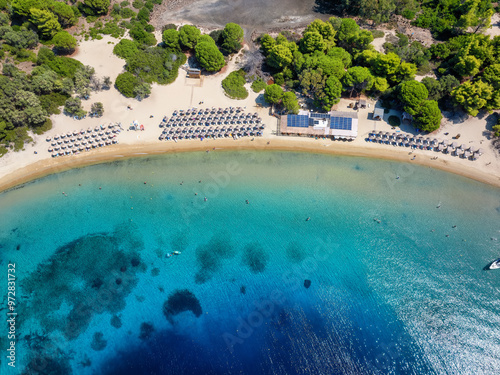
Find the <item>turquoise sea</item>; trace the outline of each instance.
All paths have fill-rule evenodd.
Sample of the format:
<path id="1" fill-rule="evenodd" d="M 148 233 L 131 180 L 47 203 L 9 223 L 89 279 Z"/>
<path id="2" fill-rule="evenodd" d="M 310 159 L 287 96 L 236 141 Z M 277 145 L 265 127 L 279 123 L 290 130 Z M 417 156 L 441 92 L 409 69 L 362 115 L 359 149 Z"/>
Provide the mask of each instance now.
<path id="1" fill-rule="evenodd" d="M 0 374 L 476 374 L 489 374 L 500 367 L 500 271 L 486 271 L 482 269 L 500 255 L 500 190 L 462 177 L 415 165 L 360 158 L 277 152 L 223 152 L 213 151 L 137 158 L 83 168 L 52 175 L 0 194 L 0 268 L 4 277 L 0 284 L 1 314 L 6 319 L 8 262 L 16 264 L 16 368 L 9 367 L 7 329 L 1 332 Z"/>

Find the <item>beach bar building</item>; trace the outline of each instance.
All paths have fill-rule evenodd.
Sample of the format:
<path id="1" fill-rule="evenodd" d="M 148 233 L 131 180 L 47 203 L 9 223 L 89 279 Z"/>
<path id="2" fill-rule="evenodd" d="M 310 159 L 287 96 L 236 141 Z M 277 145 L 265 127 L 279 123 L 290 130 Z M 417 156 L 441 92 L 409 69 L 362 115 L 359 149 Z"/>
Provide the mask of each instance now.
<path id="1" fill-rule="evenodd" d="M 383 120 L 384 114 L 384 109 L 379 107 L 376 107 L 374 110 L 373 115 L 373 119 L 376 120 L 380 121 Z"/>
<path id="2" fill-rule="evenodd" d="M 187 71 L 188 78 L 201 78 L 201 70 L 196 68 L 189 68 Z"/>
<path id="3" fill-rule="evenodd" d="M 317 113 L 305 111 L 300 111 L 298 115 L 289 114 L 281 116 L 280 121 L 280 134 L 287 135 L 301 135 L 317 137 L 330 137 L 334 139 L 355 139 L 358 132 L 358 116 L 357 112 L 341 112 L 333 111 L 326 113 Z"/>

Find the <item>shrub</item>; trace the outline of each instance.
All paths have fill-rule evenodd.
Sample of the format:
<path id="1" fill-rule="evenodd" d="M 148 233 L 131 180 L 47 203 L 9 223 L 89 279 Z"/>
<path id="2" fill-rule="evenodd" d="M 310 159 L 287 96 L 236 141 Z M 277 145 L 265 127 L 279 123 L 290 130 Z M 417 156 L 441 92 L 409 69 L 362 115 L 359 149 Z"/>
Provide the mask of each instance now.
<path id="1" fill-rule="evenodd" d="M 135 0 L 132 2 L 132 6 L 137 9 L 141 9 L 144 5 L 144 1 L 140 0 Z"/>
<path id="2" fill-rule="evenodd" d="M 379 30 L 372 30 L 371 32 L 373 36 L 374 39 L 378 38 L 382 38 L 386 35 L 385 34 L 383 31 Z"/>
<path id="3" fill-rule="evenodd" d="M 156 39 L 153 34 L 147 32 L 141 24 L 137 24 L 131 29 L 130 29 L 129 33 L 132 38 L 139 43 L 149 45 L 149 46 L 156 45 L 157 43 Z"/>
<path id="4" fill-rule="evenodd" d="M 58 31 L 60 32 L 56 33 L 52 40 L 52 44 L 53 43 L 56 50 L 61 53 L 64 54 L 70 53 L 74 51 L 77 43 L 76 39 L 70 34 L 66 31 Z"/>
<path id="5" fill-rule="evenodd" d="M 233 99 L 244 99 L 248 97 L 248 92 L 244 86 L 246 82 L 244 76 L 245 72 L 241 71 L 236 71 L 232 72 L 222 81 L 222 85 L 226 95 Z"/>
<path id="6" fill-rule="evenodd" d="M 93 116 L 98 117 L 102 117 L 104 113 L 104 107 L 102 103 L 100 102 L 96 102 L 91 105 L 90 114 Z"/>
<path id="7" fill-rule="evenodd" d="M 46 65 L 50 67 L 50 68 L 61 76 L 68 77 L 72 78 L 79 67 L 83 67 L 82 63 L 74 59 L 67 57 L 59 56 L 55 56 L 54 59 L 46 62 Z"/>
<path id="8" fill-rule="evenodd" d="M 71 97 L 66 100 L 64 108 L 64 112 L 69 115 L 78 117 L 82 117 L 87 113 L 83 109 L 81 105 L 81 99 L 76 97 Z"/>
<path id="9" fill-rule="evenodd" d="M 253 81 L 251 87 L 253 91 L 257 93 L 263 90 L 267 85 L 265 81 L 260 78 L 257 78 L 257 79 Z"/>
<path id="10" fill-rule="evenodd" d="M 51 119 L 47 118 L 44 123 L 40 126 L 36 127 L 33 128 L 33 132 L 38 135 L 40 135 L 49 130 L 52 129 L 52 123 Z"/>
<path id="11" fill-rule="evenodd" d="M 137 19 L 141 21 L 148 22 L 149 22 L 150 18 L 150 12 L 147 8 L 143 7 L 139 12 L 137 15 Z"/>
<path id="12" fill-rule="evenodd" d="M 416 14 L 415 11 L 409 10 L 410 9 L 406 9 L 402 12 L 402 16 L 408 19 L 408 20 L 412 20 L 414 19 Z"/>
<path id="13" fill-rule="evenodd" d="M 392 126 L 396 127 L 400 126 L 401 122 L 400 118 L 398 116 L 392 115 L 388 117 L 388 123 Z"/>
<path id="14" fill-rule="evenodd" d="M 54 114 L 59 114 L 60 112 L 58 108 L 64 105 L 66 101 L 69 97 L 69 95 L 63 93 L 53 92 L 49 94 L 39 96 L 40 104 L 42 107 L 49 115 Z"/>
<path id="15" fill-rule="evenodd" d="M 19 49 L 16 53 L 16 60 L 22 62 L 27 61 L 31 61 L 35 63 L 37 60 L 37 56 L 34 52 L 24 49 Z"/>
<path id="16" fill-rule="evenodd" d="M 138 52 L 139 51 L 136 43 L 130 40 L 126 39 L 122 39 L 113 49 L 113 53 L 119 57 L 127 60 L 135 56 Z"/>
<path id="17" fill-rule="evenodd" d="M 167 24 L 162 27 L 162 32 L 164 32 L 166 30 L 172 29 L 177 30 L 177 25 L 173 24 Z"/>
<path id="18" fill-rule="evenodd" d="M 136 14 L 132 9 L 128 8 L 122 8 L 120 12 L 120 16 L 125 19 L 128 19 L 136 16 Z"/>
<path id="19" fill-rule="evenodd" d="M 115 82 L 115 86 L 119 92 L 125 96 L 130 98 L 134 97 L 134 88 L 141 83 L 139 79 L 129 72 L 125 72 L 118 75 Z"/>
<path id="20" fill-rule="evenodd" d="M 39 51 L 37 57 L 37 64 L 40 65 L 47 63 L 47 62 L 52 60 L 56 57 L 55 56 L 54 52 L 50 49 L 44 46 L 42 46 Z"/>

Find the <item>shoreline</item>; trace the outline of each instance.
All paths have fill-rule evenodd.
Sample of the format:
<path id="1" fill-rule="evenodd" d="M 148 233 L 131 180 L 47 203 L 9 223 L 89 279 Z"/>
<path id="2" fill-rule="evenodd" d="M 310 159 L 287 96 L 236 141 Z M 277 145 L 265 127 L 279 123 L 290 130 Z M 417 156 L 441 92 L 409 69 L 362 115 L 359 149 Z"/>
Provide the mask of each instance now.
<path id="1" fill-rule="evenodd" d="M 86 153 L 68 158 L 44 159 L 28 165 L 2 177 L 0 184 L 0 194 L 40 178 L 74 169 L 126 159 L 156 155 L 186 152 L 198 152 L 216 149 L 215 151 L 269 151 L 302 152 L 331 155 L 371 158 L 401 162 L 407 162 L 436 169 L 447 172 L 500 188 L 500 176 L 491 175 L 478 170 L 445 160 L 431 160 L 430 156 L 420 153 L 415 160 L 409 160 L 407 151 L 398 149 L 390 150 L 383 148 L 377 149 L 357 146 L 351 143 L 342 143 L 319 139 L 291 137 L 261 137 L 254 140 L 246 139 L 233 140 L 229 139 L 206 140 L 201 142 L 193 141 L 168 142 L 160 143 L 156 142 L 144 143 L 139 145 L 121 144 L 108 147 L 97 152 Z"/>

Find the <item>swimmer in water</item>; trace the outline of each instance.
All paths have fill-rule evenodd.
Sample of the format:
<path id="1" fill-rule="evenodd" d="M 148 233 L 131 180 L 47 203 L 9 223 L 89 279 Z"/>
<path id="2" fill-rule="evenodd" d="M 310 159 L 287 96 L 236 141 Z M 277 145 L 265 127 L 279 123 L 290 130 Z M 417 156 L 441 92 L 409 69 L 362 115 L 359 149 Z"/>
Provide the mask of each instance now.
<path id="1" fill-rule="evenodd" d="M 207 198 L 205 196 L 204 199 L 205 203 L 207 200 Z"/>
<path id="2" fill-rule="evenodd" d="M 310 217 L 309 216 L 306 220 L 306 221 L 310 221 Z"/>

